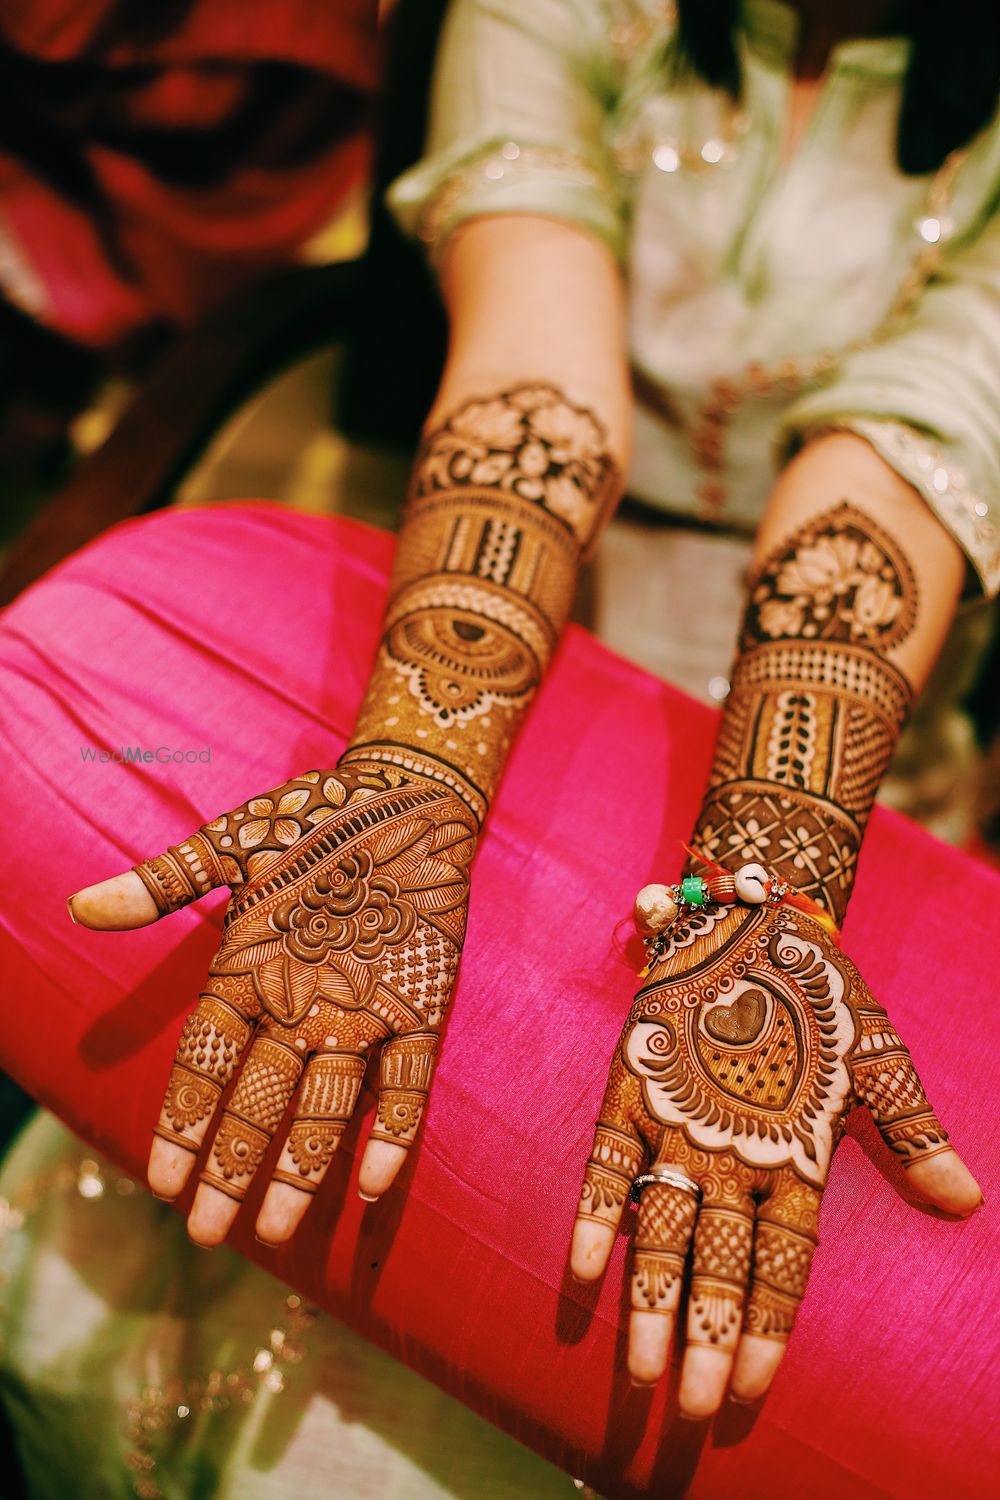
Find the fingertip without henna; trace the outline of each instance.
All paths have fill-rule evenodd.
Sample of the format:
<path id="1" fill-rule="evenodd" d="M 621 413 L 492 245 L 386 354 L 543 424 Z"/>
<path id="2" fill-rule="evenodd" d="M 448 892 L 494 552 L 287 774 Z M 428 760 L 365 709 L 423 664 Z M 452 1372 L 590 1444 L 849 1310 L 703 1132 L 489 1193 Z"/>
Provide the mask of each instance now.
<path id="1" fill-rule="evenodd" d="M 966 1218 L 982 1205 L 983 1195 L 979 1185 L 966 1165 L 953 1149 L 945 1149 L 929 1158 L 907 1163 L 908 1185 L 926 1202 L 961 1218 Z"/>
<path id="2" fill-rule="evenodd" d="M 617 1233 L 609 1226 L 582 1219 L 575 1224 L 570 1251 L 570 1269 L 575 1278 L 583 1282 L 594 1282 L 602 1276 L 608 1263 Z"/>
<path id="3" fill-rule="evenodd" d="M 74 899 L 72 895 L 66 899 L 66 906 L 71 922 L 75 925 L 81 925 L 78 921 L 74 913 L 72 904 Z"/>
<path id="4" fill-rule="evenodd" d="M 75 924 L 99 931 L 125 931 L 148 925 L 157 919 L 159 913 L 151 896 L 138 875 L 132 870 L 83 888 L 72 894 L 67 903 L 70 915 Z"/>
<path id="5" fill-rule="evenodd" d="M 358 1196 L 367 1203 L 374 1203 L 379 1201 L 379 1195 L 366 1193 L 359 1188 L 358 1191 Z"/>
<path id="6" fill-rule="evenodd" d="M 217 1248 L 221 1241 L 199 1239 L 188 1229 L 188 1237 L 192 1244 L 203 1250 L 211 1251 Z"/>

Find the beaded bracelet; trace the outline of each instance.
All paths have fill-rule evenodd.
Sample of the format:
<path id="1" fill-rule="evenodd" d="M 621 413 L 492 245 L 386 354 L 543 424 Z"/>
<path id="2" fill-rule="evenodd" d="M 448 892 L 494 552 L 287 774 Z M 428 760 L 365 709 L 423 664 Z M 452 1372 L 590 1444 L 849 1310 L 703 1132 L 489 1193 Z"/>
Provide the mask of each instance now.
<path id="1" fill-rule="evenodd" d="M 739 903 L 750 906 L 763 905 L 778 906 L 786 904 L 806 913 L 823 926 L 835 942 L 839 942 L 839 929 L 828 913 L 813 900 L 797 891 L 789 882 L 768 872 L 759 862 L 746 863 L 734 872 L 705 858 L 685 844 L 685 850 L 706 868 L 706 875 L 687 875 L 671 886 L 655 883 L 644 886 L 635 897 L 633 914 L 636 925 L 644 939 L 648 960 L 639 977 L 645 977 L 666 949 L 666 931 L 683 909 L 697 909 L 711 904 L 728 905 Z"/>

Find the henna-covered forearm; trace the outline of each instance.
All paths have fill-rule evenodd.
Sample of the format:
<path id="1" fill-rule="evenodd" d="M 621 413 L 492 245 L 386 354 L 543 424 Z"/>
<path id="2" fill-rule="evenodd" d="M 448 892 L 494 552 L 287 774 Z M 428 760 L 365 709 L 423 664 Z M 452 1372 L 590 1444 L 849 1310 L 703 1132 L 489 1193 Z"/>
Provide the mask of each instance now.
<path id="1" fill-rule="evenodd" d="M 694 845 L 708 857 L 729 865 L 759 860 L 840 920 L 849 897 L 863 833 L 875 795 L 911 705 L 912 685 L 891 657 L 914 627 L 919 605 L 914 572 L 902 544 L 861 508 L 844 501 L 807 522 L 769 557 L 753 579 L 707 792 L 695 830 Z"/>
<path id="2" fill-rule="evenodd" d="M 601 423 L 552 385 L 534 383 L 466 403 L 426 437 L 416 463 L 392 579 L 385 624 L 375 666 L 343 764 L 394 766 L 444 783 L 461 796 L 481 823 L 511 744 L 544 673 L 569 612 L 580 569 L 622 488 Z"/>

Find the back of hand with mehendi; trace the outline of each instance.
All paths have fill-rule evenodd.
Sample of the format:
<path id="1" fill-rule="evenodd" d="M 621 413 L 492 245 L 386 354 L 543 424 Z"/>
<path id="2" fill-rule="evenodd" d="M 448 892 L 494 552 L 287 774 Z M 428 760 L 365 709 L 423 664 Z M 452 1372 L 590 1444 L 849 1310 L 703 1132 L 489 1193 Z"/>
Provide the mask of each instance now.
<path id="1" fill-rule="evenodd" d="M 390 1185 L 416 1135 L 464 938 L 471 859 L 509 748 L 550 660 L 571 603 L 580 566 L 621 490 L 598 420 L 550 385 L 531 384 L 468 402 L 425 439 L 415 467 L 378 655 L 351 742 L 335 768 L 309 771 L 211 821 L 167 852 L 71 899 L 75 919 L 97 929 L 141 926 L 222 885 L 232 889 L 222 942 L 198 1004 L 184 1025 L 150 1157 L 150 1184 L 162 1197 L 177 1198 L 201 1156 L 200 1182 L 188 1220 L 191 1237 L 208 1245 L 223 1239 L 273 1140 L 282 1145 L 257 1221 L 258 1238 L 273 1244 L 291 1235 L 325 1174 L 358 1101 L 369 1053 L 380 1048 L 378 1112 L 360 1170 L 361 1196 L 376 1197 Z"/>
<path id="2" fill-rule="evenodd" d="M 817 1240 L 820 1198 L 846 1113 L 859 1099 L 869 1103 L 888 1144 L 905 1160 L 926 1159 L 947 1148 L 947 1136 L 931 1110 L 906 1049 L 863 981 L 820 924 L 793 909 L 714 907 L 678 918 L 646 985 L 638 993 L 616 1052 L 578 1216 L 616 1228 L 633 1181 L 647 1161 L 674 1163 L 699 1189 L 700 1199 L 681 1187 L 652 1183 L 642 1189 L 637 1222 L 632 1305 L 637 1311 L 676 1312 L 687 1254 L 693 1253 L 687 1342 L 733 1353 L 742 1328 L 777 1340 L 789 1337 Z"/>
<path id="3" fill-rule="evenodd" d="M 135 869 L 164 913 L 212 887 L 227 883 L 233 890 L 221 943 L 199 1003 L 185 1023 L 156 1134 L 174 1147 L 195 1156 L 214 1121 L 214 1134 L 200 1180 L 238 1202 L 243 1198 L 296 1091 L 299 1095 L 272 1180 L 303 1194 L 315 1193 L 353 1112 L 361 1087 L 368 1048 L 381 1042 L 379 1107 L 371 1137 L 409 1146 L 416 1133 L 464 936 L 470 864 L 476 831 L 465 805 L 435 786 L 414 784 L 388 767 L 378 774 L 335 771 L 308 773 L 208 824 L 186 841 Z M 239 1081 L 215 1122 L 223 1092 L 238 1069 Z"/>
<path id="4" fill-rule="evenodd" d="M 919 610 L 914 574 L 901 544 L 858 507 L 844 503 L 816 517 L 778 548 L 751 582 L 737 661 L 684 883 L 644 888 L 637 904 L 651 958 L 613 1059 L 573 1235 L 572 1268 L 585 1281 L 602 1275 L 629 1195 L 637 1202 L 628 1362 L 635 1384 L 655 1384 L 667 1365 L 685 1277 L 690 1276 L 679 1406 L 689 1415 L 708 1415 L 717 1408 L 730 1381 L 737 1400 L 758 1397 L 773 1377 L 806 1288 L 830 1161 L 851 1106 L 864 1102 L 918 1193 L 956 1213 L 971 1212 L 981 1201 L 975 1182 L 950 1147 L 897 1031 L 838 945 L 837 928 L 850 893 L 863 831 L 876 791 L 910 705 L 911 687 L 891 655 L 913 628 Z"/>

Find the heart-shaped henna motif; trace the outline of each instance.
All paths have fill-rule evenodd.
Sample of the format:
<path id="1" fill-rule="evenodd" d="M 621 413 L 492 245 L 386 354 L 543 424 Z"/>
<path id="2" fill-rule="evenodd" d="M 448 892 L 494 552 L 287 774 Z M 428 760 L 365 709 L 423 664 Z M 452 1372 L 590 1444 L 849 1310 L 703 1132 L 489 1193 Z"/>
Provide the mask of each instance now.
<path id="1" fill-rule="evenodd" d="M 729 1005 L 719 1004 L 706 1012 L 704 1019 L 704 1026 L 709 1035 L 720 1042 L 733 1044 L 750 1043 L 757 1037 L 764 1023 L 767 1011 L 767 1000 L 761 989 L 749 989 L 744 991 Z"/>

